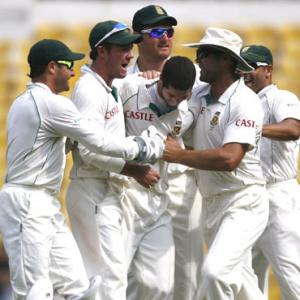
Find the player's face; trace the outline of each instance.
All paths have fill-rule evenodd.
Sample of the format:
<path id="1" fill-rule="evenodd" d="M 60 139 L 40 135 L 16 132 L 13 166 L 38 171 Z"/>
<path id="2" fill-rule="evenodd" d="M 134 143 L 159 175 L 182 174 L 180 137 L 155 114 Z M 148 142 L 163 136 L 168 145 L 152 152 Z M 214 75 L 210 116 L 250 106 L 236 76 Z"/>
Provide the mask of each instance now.
<path id="1" fill-rule="evenodd" d="M 191 97 L 192 90 L 191 89 L 185 90 L 180 90 L 176 89 L 171 86 L 165 87 L 162 86 L 161 89 L 161 96 L 165 101 L 165 102 L 169 107 L 176 108 L 183 100 L 188 99 Z"/>
<path id="2" fill-rule="evenodd" d="M 200 73 L 200 80 L 204 82 L 210 83 L 210 84 L 217 80 L 219 77 L 221 65 L 221 60 L 223 53 L 213 48 L 208 47 L 206 48 L 201 48 L 197 50 L 196 62 L 197 62 L 201 70 Z"/>
<path id="3" fill-rule="evenodd" d="M 171 54 L 173 43 L 173 39 L 174 29 L 167 22 L 161 22 L 150 26 L 143 28 L 147 30 L 154 29 L 150 32 L 142 33 L 143 39 L 138 45 L 139 51 L 139 55 L 149 58 L 153 59 L 162 60 L 168 58 Z"/>
<path id="4" fill-rule="evenodd" d="M 118 45 L 114 45 L 109 49 L 104 49 L 104 59 L 108 77 L 111 81 L 115 78 L 124 78 L 127 74 L 127 68 L 130 62 L 133 57 L 132 51 L 133 45 L 131 44 L 126 44 L 128 45 L 124 45 L 120 46 Z"/>
<path id="5" fill-rule="evenodd" d="M 243 74 L 244 80 L 246 85 L 250 88 L 256 93 L 257 93 L 263 89 L 263 88 L 271 83 L 270 81 L 271 79 L 272 66 L 258 66 L 254 64 L 250 64 L 254 67 L 255 70 L 250 73 L 245 73 Z"/>
<path id="6" fill-rule="evenodd" d="M 71 77 L 75 76 L 75 74 L 73 68 L 73 62 L 64 61 L 64 62 L 57 63 L 56 61 L 55 66 L 55 75 L 54 79 L 55 91 L 57 94 L 62 92 L 67 91 L 70 89 L 69 80 Z"/>

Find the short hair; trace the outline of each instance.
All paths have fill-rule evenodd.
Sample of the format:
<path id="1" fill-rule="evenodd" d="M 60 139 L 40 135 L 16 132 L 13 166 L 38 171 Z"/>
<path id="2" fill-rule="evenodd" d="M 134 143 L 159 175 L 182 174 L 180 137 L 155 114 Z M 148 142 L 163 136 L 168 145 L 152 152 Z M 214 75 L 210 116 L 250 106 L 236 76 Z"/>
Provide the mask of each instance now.
<path id="1" fill-rule="evenodd" d="M 93 47 L 90 51 L 89 56 L 92 61 L 96 60 L 96 59 L 98 56 L 97 48 L 99 47 Z M 109 43 L 102 43 L 104 44 L 100 46 L 103 47 L 104 47 L 109 53 L 113 45 Z"/>
<path id="2" fill-rule="evenodd" d="M 178 90 L 187 90 L 192 88 L 194 84 L 196 75 L 196 70 L 193 62 L 189 58 L 182 56 L 174 56 L 167 60 L 163 68 L 160 78 L 164 87 L 168 87 L 170 86 Z"/>

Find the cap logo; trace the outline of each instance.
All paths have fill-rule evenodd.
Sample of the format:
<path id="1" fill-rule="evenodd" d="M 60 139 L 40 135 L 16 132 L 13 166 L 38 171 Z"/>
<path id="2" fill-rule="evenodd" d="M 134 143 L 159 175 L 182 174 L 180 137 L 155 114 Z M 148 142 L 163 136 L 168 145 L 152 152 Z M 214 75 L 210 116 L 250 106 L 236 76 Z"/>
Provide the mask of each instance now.
<path id="1" fill-rule="evenodd" d="M 159 6 L 155 6 L 156 13 L 159 15 L 165 15 L 165 13 L 163 9 L 161 9 L 163 8 Z"/>
<path id="2" fill-rule="evenodd" d="M 242 50 L 241 53 L 247 52 L 248 51 L 250 47 L 249 46 L 245 46 Z"/>

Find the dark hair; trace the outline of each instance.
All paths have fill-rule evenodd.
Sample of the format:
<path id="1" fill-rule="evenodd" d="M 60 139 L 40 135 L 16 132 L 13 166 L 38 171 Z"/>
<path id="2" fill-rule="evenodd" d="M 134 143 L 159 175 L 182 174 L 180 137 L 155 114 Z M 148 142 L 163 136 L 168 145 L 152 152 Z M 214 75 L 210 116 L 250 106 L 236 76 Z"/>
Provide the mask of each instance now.
<path id="1" fill-rule="evenodd" d="M 31 78 L 34 78 L 39 76 L 43 74 L 44 74 L 45 71 L 48 64 L 39 64 L 37 65 L 30 65 L 30 73 L 27 75 Z"/>
<path id="2" fill-rule="evenodd" d="M 196 71 L 195 67 L 193 63 L 189 58 L 181 56 L 174 56 L 167 60 L 163 68 L 161 75 L 162 84 L 165 88 L 170 86 L 175 89 L 182 90 L 187 90 L 192 88 L 194 84 L 196 75 Z"/>
<path id="3" fill-rule="evenodd" d="M 89 55 L 90 59 L 94 61 L 98 56 L 97 48 L 99 47 L 93 47 L 90 52 Z M 109 53 L 113 45 L 109 43 L 104 43 L 100 46 L 103 47 L 104 47 Z"/>

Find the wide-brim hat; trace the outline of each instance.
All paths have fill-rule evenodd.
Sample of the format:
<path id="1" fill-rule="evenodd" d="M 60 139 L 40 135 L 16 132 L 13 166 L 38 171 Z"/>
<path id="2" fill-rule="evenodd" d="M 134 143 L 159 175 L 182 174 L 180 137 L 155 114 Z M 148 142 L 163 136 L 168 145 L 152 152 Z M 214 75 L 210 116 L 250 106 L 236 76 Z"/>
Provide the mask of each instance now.
<path id="1" fill-rule="evenodd" d="M 115 45 L 124 45 L 141 42 L 142 36 L 139 34 L 133 34 L 130 30 L 126 24 L 112 20 L 108 21 L 100 22 L 95 25 L 92 29 L 90 33 L 89 40 L 90 47 L 93 48 L 103 44 L 103 43 L 107 43 Z"/>
<path id="2" fill-rule="evenodd" d="M 147 6 L 142 8 L 135 13 L 132 22 L 132 27 L 134 31 L 139 32 L 146 26 L 150 25 L 154 25 L 160 22 L 164 21 L 170 25 L 171 26 L 175 26 L 177 25 L 177 21 L 174 17 L 170 16 L 164 8 L 158 5 L 149 5 Z"/>
<path id="3" fill-rule="evenodd" d="M 231 31 L 226 29 L 220 28 L 209 27 L 205 32 L 204 36 L 199 42 L 195 43 L 184 44 L 185 47 L 197 48 L 208 47 L 214 48 L 223 52 L 227 53 L 238 61 L 237 70 L 244 72 L 252 72 L 254 69 L 247 63 L 245 59 L 240 56 L 240 52 L 242 47 L 242 40 L 239 35 Z"/>

